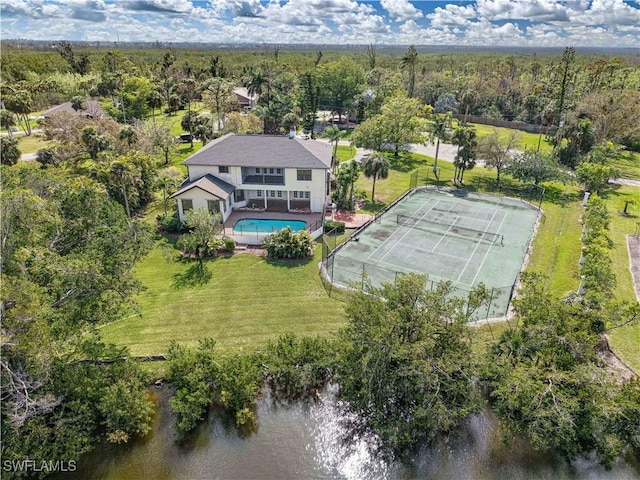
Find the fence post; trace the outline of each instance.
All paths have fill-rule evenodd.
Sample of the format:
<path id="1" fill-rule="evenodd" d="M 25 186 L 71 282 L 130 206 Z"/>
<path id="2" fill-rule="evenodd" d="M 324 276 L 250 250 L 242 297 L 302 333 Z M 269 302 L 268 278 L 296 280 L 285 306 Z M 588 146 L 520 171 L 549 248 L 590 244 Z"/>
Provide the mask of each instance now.
<path id="1" fill-rule="evenodd" d="M 491 306 L 492 305 L 495 288 L 493 286 L 491 292 L 491 293 L 487 308 L 487 313 L 485 319 L 486 320 L 488 319 Z"/>

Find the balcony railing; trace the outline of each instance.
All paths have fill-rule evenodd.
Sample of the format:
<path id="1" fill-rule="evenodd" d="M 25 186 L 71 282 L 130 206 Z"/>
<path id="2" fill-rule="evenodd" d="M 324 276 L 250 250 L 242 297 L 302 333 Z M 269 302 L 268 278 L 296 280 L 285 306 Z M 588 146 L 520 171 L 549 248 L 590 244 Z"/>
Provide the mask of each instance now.
<path id="1" fill-rule="evenodd" d="M 244 185 L 245 184 L 272 185 L 284 185 L 285 183 L 284 176 L 280 175 L 266 175 L 255 174 L 251 175 L 244 176 L 242 181 Z"/>

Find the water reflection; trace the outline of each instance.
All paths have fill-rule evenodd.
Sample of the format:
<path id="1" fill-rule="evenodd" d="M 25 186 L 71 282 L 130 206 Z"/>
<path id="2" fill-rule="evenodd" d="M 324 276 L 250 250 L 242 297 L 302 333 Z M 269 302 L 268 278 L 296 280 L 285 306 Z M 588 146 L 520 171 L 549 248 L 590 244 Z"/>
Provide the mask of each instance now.
<path id="1" fill-rule="evenodd" d="M 58 478 L 156 480 L 183 479 L 358 479 L 369 480 L 450 479 L 455 480 L 512 479 L 516 480 L 551 479 L 627 480 L 640 479 L 640 466 L 619 460 L 611 471 L 606 471 L 593 461 L 581 460 L 569 466 L 564 462 L 546 457 L 532 450 L 526 442 L 520 440 L 505 446 L 496 429 L 497 421 L 491 412 L 472 418 L 458 436 L 441 441 L 431 448 L 424 448 L 411 460 L 404 462 L 388 462 L 371 452 L 375 449 L 375 439 L 362 439 L 350 442 L 350 446 L 340 440 L 348 436 L 339 404 L 331 388 L 322 394 L 321 401 L 286 403 L 267 397 L 257 403 L 258 426 L 255 432 L 250 436 L 239 435 L 232 418 L 213 411 L 188 439 L 177 442 L 166 389 L 158 392 L 158 409 L 153 430 L 146 438 L 127 446 L 104 446 L 83 458 L 76 474 Z"/>

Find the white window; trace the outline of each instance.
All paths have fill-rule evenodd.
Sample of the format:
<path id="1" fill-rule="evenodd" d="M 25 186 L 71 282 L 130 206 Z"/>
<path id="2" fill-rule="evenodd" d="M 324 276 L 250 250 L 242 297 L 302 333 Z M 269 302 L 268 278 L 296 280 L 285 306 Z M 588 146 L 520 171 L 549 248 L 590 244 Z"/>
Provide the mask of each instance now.
<path id="1" fill-rule="evenodd" d="M 193 201 L 190 199 L 181 199 L 182 208 L 183 212 L 185 212 L 189 210 L 193 210 Z"/>
<path id="2" fill-rule="evenodd" d="M 303 193 L 305 194 L 304 195 L 306 199 L 310 199 L 310 193 L 311 192 L 307 191 Z"/>
<path id="3" fill-rule="evenodd" d="M 219 166 L 218 169 L 219 169 L 219 173 L 229 173 L 229 167 L 227 166 Z"/>
<path id="4" fill-rule="evenodd" d="M 277 168 L 276 170 L 276 174 L 280 175 L 282 174 L 282 170 L 281 168 Z"/>
<path id="5" fill-rule="evenodd" d="M 256 174 L 260 174 L 261 172 L 261 168 L 257 168 L 255 169 L 256 173 Z"/>
<path id="6" fill-rule="evenodd" d="M 218 200 L 207 200 L 208 211 L 213 214 L 215 213 L 219 213 L 220 209 L 219 202 Z"/>
<path id="7" fill-rule="evenodd" d="M 277 196 L 278 198 L 282 198 L 282 191 L 277 191 Z"/>
<path id="8" fill-rule="evenodd" d="M 269 171 L 270 174 L 274 174 L 274 168 L 270 168 Z"/>
<path id="9" fill-rule="evenodd" d="M 257 193 L 257 197 L 262 197 L 262 191 L 258 190 Z"/>
<path id="10" fill-rule="evenodd" d="M 270 193 L 270 197 L 274 198 L 276 195 L 275 191 L 271 190 Z"/>
<path id="11" fill-rule="evenodd" d="M 298 191 L 293 191 L 293 196 L 294 198 L 298 198 Z"/>

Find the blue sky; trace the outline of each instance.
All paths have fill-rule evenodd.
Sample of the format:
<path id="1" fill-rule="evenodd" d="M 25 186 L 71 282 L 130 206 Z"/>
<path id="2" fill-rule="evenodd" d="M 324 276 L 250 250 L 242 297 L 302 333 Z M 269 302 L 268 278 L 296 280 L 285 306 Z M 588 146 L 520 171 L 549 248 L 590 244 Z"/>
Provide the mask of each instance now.
<path id="1" fill-rule="evenodd" d="M 565 46 L 640 47 L 640 0 L 520 0 L 428 1 L 394 0 L 367 1 L 353 0 L 1 0 L 0 5 L 0 37 L 44 40 L 129 41 L 256 43 L 389 44 L 503 46 Z"/>

